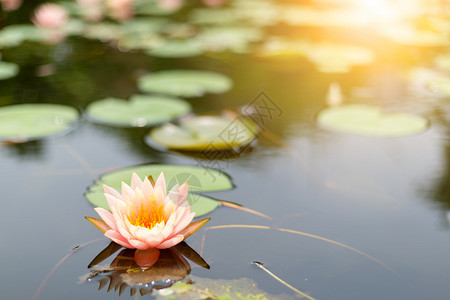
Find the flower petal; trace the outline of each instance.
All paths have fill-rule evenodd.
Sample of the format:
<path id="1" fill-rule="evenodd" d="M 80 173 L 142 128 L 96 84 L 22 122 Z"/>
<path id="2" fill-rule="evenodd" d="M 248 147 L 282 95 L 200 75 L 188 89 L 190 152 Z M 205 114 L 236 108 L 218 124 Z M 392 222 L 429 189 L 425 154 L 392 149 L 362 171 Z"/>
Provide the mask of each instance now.
<path id="1" fill-rule="evenodd" d="M 174 234 L 177 234 L 184 229 L 190 224 L 194 217 L 195 213 L 192 212 L 182 218 L 180 222 L 175 226 L 174 231 L 173 229 Z"/>
<path id="2" fill-rule="evenodd" d="M 145 177 L 143 183 L 141 187 L 143 193 L 146 198 L 153 194 L 154 190 L 152 183 L 149 181 L 147 177 Z"/>
<path id="3" fill-rule="evenodd" d="M 156 247 L 159 249 L 166 249 L 174 246 L 184 240 L 184 236 L 180 234 L 181 235 L 176 235 L 173 237 L 165 241 Z"/>
<path id="4" fill-rule="evenodd" d="M 139 176 L 134 172 L 133 171 L 131 183 L 131 188 L 134 190 L 138 189 L 136 188 L 141 188 L 141 187 L 143 183 Z"/>
<path id="5" fill-rule="evenodd" d="M 131 246 L 132 244 L 132 248 L 135 248 L 139 250 L 146 250 L 150 248 L 146 243 L 135 239 L 129 239 L 128 241 Z"/>
<path id="6" fill-rule="evenodd" d="M 207 218 L 200 220 L 190 223 L 185 229 L 178 233 L 184 236 L 184 240 L 185 239 L 194 233 L 205 224 L 210 220 L 210 218 Z"/>
<path id="7" fill-rule="evenodd" d="M 126 183 L 122 182 L 122 197 L 123 201 L 131 201 L 133 199 L 134 195 L 134 190 L 129 186 Z"/>
<path id="8" fill-rule="evenodd" d="M 154 188 L 160 187 L 163 193 L 163 199 L 167 198 L 166 197 L 166 185 L 165 178 L 163 172 L 161 172 L 155 184 Z"/>
<path id="9" fill-rule="evenodd" d="M 128 248 L 133 249 L 134 247 L 129 243 L 127 241 L 122 235 L 117 232 L 113 230 L 109 230 L 105 232 L 105 235 L 113 241 L 122 246 Z"/>
<path id="10" fill-rule="evenodd" d="M 98 207 L 94 209 L 107 225 L 112 229 L 116 231 L 117 231 L 117 228 L 114 217 L 113 216 L 110 212 L 103 208 Z"/>
<path id="11" fill-rule="evenodd" d="M 91 217 L 86 217 L 88 216 L 84 217 L 99 229 L 103 232 L 105 233 L 107 231 L 111 229 L 106 223 L 104 220 L 99 219 Z"/>
<path id="12" fill-rule="evenodd" d="M 103 187 L 104 193 L 109 194 L 114 197 L 121 200 L 122 199 L 122 195 L 116 190 L 115 189 L 104 184 Z"/>

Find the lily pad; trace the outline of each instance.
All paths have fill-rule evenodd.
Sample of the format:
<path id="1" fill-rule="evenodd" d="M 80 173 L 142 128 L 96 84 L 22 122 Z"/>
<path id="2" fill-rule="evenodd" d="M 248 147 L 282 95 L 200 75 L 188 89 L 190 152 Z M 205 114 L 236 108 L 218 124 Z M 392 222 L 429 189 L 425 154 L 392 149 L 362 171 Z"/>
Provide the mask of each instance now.
<path id="1" fill-rule="evenodd" d="M 226 117 L 216 116 L 198 116 L 179 121 L 179 125 L 167 124 L 152 130 L 149 134 L 151 141 L 159 145 L 172 150 L 185 151 L 198 151 L 202 152 L 209 151 L 226 151 L 243 149 L 251 143 L 256 137 L 258 130 L 257 124 L 246 118 L 238 117 L 234 119 Z"/>
<path id="2" fill-rule="evenodd" d="M 263 300 L 278 299 L 287 300 L 296 298 L 284 294 L 280 295 L 271 295 L 258 288 L 257 284 L 252 279 L 244 278 L 230 280 L 202 278 L 194 276 L 190 276 L 190 283 L 180 282 L 176 282 L 173 286 L 163 289 L 157 291 L 156 295 L 156 299 L 162 300 L 163 299 L 223 299 L 257 300 L 255 299 Z"/>
<path id="3" fill-rule="evenodd" d="M 406 136 L 420 133 L 426 130 L 428 126 L 427 120 L 422 117 L 407 113 L 398 112 L 386 113 L 382 111 L 380 107 L 362 104 L 350 104 L 341 106 L 327 108 L 320 112 L 318 118 L 318 123 L 327 129 L 367 136 L 392 137 Z"/>
<path id="4" fill-rule="evenodd" d="M 203 54 L 204 50 L 201 44 L 195 40 L 191 39 L 184 39 L 182 40 L 167 40 L 162 43 L 158 46 L 146 52 L 148 54 L 152 56 L 159 57 L 176 58 L 189 57 L 193 57 L 198 56 Z"/>
<path id="5" fill-rule="evenodd" d="M 14 77 L 18 74 L 19 70 L 19 66 L 17 64 L 6 62 L 1 62 L 0 60 L 0 80 L 8 79 Z"/>
<path id="6" fill-rule="evenodd" d="M 20 104 L 18 105 L 5 106 L 0 108 L 0 139 L 9 140 L 26 141 L 32 139 L 37 139 L 63 132 L 69 129 L 77 119 L 79 115 L 77 110 L 71 107 L 53 104 Z"/>
<path id="7" fill-rule="evenodd" d="M 258 41 L 263 38 L 263 32 L 259 28 L 222 26 L 223 27 L 218 27 L 204 28 L 197 38 L 206 50 L 219 52 L 228 50 L 239 53 L 243 53 L 248 52 L 248 48 L 250 43 Z"/>
<path id="8" fill-rule="evenodd" d="M 224 75 L 218 73 L 206 71 L 186 70 L 171 70 L 169 71 L 163 71 L 146 75 L 140 78 L 138 85 L 141 90 L 145 92 L 150 92 L 182 97 L 199 97 L 207 93 L 211 93 L 216 94 L 223 93 L 231 89 L 232 85 L 232 81 Z"/>
<path id="9" fill-rule="evenodd" d="M 350 71 L 353 66 L 358 65 L 366 65 L 372 63 L 375 58 L 373 51 L 367 48 L 352 45 L 329 43 L 321 43 L 317 44 L 313 43 L 305 43 L 302 50 L 304 55 L 313 63 L 314 63 L 321 72 L 328 73 L 344 73 Z"/>
<path id="10" fill-rule="evenodd" d="M 158 1 L 139 0 L 135 0 L 133 3 L 134 8 L 135 12 L 139 15 L 169 15 L 174 13 L 178 11 L 180 8 L 167 9 L 159 5 Z"/>
<path id="11" fill-rule="evenodd" d="M 239 21 L 239 17 L 236 13 L 236 9 L 226 8 L 199 8 L 192 10 L 189 17 L 190 21 L 195 24 L 221 24 L 219 25 L 228 24 L 234 24 Z"/>
<path id="12" fill-rule="evenodd" d="M 113 98 L 108 98 L 91 103 L 87 108 L 87 114 L 93 122 L 100 123 L 108 125 L 126 127 L 142 127 L 151 126 L 172 120 L 188 113 L 192 110 L 189 103 L 180 99 L 158 96 L 134 95 L 129 101 Z"/>
<path id="13" fill-rule="evenodd" d="M 0 31 L 0 48 L 8 47 L 12 47 L 19 46 L 22 42 L 27 41 L 40 41 L 44 40 L 45 36 L 41 30 L 35 26 L 28 24 L 22 24 L 18 25 L 11 25 L 4 28 Z"/>
<path id="14" fill-rule="evenodd" d="M 207 196 L 200 194 L 200 192 L 226 190 L 233 188 L 233 185 L 229 176 L 218 170 L 203 167 L 176 165 L 169 165 L 149 164 L 122 169 L 105 174 L 89 188 L 86 197 L 93 205 L 109 209 L 109 207 L 103 193 L 102 185 L 105 184 L 114 188 L 120 191 L 122 181 L 129 183 L 133 172 L 137 173 L 141 178 L 151 175 L 155 178 L 163 171 L 169 189 L 176 184 L 189 183 L 189 192 L 187 200 L 191 206 L 192 211 L 196 212 L 196 217 L 209 213 L 219 206 L 220 202 Z"/>

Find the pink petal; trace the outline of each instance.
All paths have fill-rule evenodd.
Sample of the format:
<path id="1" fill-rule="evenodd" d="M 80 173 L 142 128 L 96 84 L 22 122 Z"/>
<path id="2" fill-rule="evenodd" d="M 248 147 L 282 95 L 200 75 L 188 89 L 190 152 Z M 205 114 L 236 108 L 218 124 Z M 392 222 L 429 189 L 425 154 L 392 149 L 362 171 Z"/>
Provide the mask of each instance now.
<path id="1" fill-rule="evenodd" d="M 117 231 L 117 228 L 114 217 L 113 216 L 110 212 L 102 208 L 98 207 L 94 209 L 98 214 L 105 222 L 110 228 L 116 231 Z"/>
<path id="2" fill-rule="evenodd" d="M 134 190 L 129 186 L 126 183 L 122 182 L 122 197 L 123 201 L 132 201 L 132 200 L 134 196 Z"/>
<path id="3" fill-rule="evenodd" d="M 173 232 L 176 234 L 180 232 L 180 231 L 184 229 L 190 224 L 194 217 L 195 213 L 190 213 L 186 216 L 184 216 L 184 217 L 175 227 Z"/>
<path id="4" fill-rule="evenodd" d="M 180 186 L 178 192 L 179 196 L 177 204 L 177 208 L 184 204 L 187 198 L 188 192 L 188 185 L 189 184 L 185 183 L 184 184 Z"/>
<path id="5" fill-rule="evenodd" d="M 163 199 L 167 198 L 166 197 L 166 185 L 165 178 L 163 173 L 162 171 L 158 178 L 155 184 L 155 186 L 154 188 L 160 187 L 162 192 L 163 192 Z"/>
<path id="6" fill-rule="evenodd" d="M 115 189 L 104 184 L 103 187 L 105 193 L 108 194 L 109 194 L 114 197 L 121 200 L 122 199 L 122 195 L 117 191 Z"/>
<path id="7" fill-rule="evenodd" d="M 127 242 L 125 238 L 117 232 L 113 230 L 107 230 L 109 231 L 105 232 L 105 236 L 106 236 L 116 243 L 121 245 L 127 248 L 133 249 L 134 248 L 131 244 Z"/>
<path id="8" fill-rule="evenodd" d="M 150 248 L 146 243 L 135 239 L 129 239 L 128 241 L 133 247 L 131 248 L 135 248 L 139 250 L 146 250 Z"/>
<path id="9" fill-rule="evenodd" d="M 210 220 L 210 218 L 207 218 L 193 222 L 186 227 L 185 229 L 180 232 L 178 233 L 182 235 L 183 235 L 185 239 L 191 235 L 195 232 Z"/>
<path id="10" fill-rule="evenodd" d="M 161 232 L 163 239 L 164 240 L 172 236 L 174 227 L 176 224 L 174 223 L 176 216 L 175 214 L 172 214 L 169 219 L 166 223 L 163 230 Z"/>
<path id="11" fill-rule="evenodd" d="M 154 189 L 152 183 L 149 181 L 147 177 L 145 177 L 142 185 L 141 188 L 145 198 L 148 198 L 152 193 L 153 195 Z"/>
<path id="12" fill-rule="evenodd" d="M 143 182 L 142 181 L 139 176 L 135 173 L 133 171 L 131 183 L 131 188 L 134 190 L 141 187 Z"/>
<path id="13" fill-rule="evenodd" d="M 183 241 L 184 237 L 183 235 L 177 235 L 165 241 L 156 247 L 159 249 L 166 249 L 174 246 L 182 241 Z"/>

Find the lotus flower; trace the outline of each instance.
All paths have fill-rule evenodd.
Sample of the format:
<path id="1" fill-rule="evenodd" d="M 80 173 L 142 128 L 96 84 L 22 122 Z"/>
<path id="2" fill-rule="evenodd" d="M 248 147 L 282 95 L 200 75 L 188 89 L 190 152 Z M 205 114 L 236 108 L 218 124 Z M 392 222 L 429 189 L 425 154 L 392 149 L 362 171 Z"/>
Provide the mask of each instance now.
<path id="1" fill-rule="evenodd" d="M 68 15 L 65 9 L 61 6 L 57 4 L 51 3 L 47 3 L 39 6 L 36 10 L 32 19 L 32 21 L 36 26 L 44 28 L 59 28 L 67 23 L 68 19 Z"/>
<path id="2" fill-rule="evenodd" d="M 22 0 L 0 0 L 1 5 L 3 10 L 6 11 L 10 11 L 18 9 L 21 5 L 22 4 Z"/>
<path id="3" fill-rule="evenodd" d="M 99 207 L 94 208 L 103 220 L 87 217 L 86 218 L 103 231 L 108 238 L 120 245 L 130 249 L 147 250 L 152 248 L 165 249 L 176 245 L 192 234 L 207 222 L 210 218 L 192 222 L 194 215 L 187 201 L 188 187 L 187 183 L 180 186 L 176 185 L 166 194 L 165 174 L 161 173 L 155 184 L 146 177 L 143 181 L 137 174 L 133 173 L 130 186 L 122 182 L 122 194 L 107 185 L 103 186 L 106 198 L 110 208 L 111 212 Z"/>

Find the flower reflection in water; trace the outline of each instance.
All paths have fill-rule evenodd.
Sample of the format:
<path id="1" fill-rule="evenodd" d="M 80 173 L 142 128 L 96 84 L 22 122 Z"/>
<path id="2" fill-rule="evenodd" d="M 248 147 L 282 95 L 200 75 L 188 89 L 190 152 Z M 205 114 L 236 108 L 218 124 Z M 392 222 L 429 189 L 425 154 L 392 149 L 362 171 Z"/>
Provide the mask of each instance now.
<path id="1" fill-rule="evenodd" d="M 108 285 L 107 291 L 118 291 L 120 296 L 124 293 L 127 287 L 130 287 L 130 295 L 133 296 L 138 291 L 142 295 L 152 292 L 153 289 L 161 289 L 169 287 L 177 281 L 184 279 L 191 271 L 191 267 L 186 258 L 204 268 L 209 269 L 209 265 L 204 261 L 202 257 L 184 242 L 182 242 L 172 248 L 159 250 L 154 248 L 149 252 L 141 251 L 140 255 L 135 256 L 135 252 L 140 250 L 130 249 L 123 249 L 114 259 L 108 267 L 98 265 L 123 247 L 115 243 L 111 242 L 104 250 L 97 255 L 89 265 L 88 268 L 94 268 L 90 273 L 83 277 L 83 280 L 91 281 L 96 280 L 99 282 L 99 291 Z M 141 259 L 152 262 L 151 267 L 145 268 L 141 267 L 142 263 Z"/>

